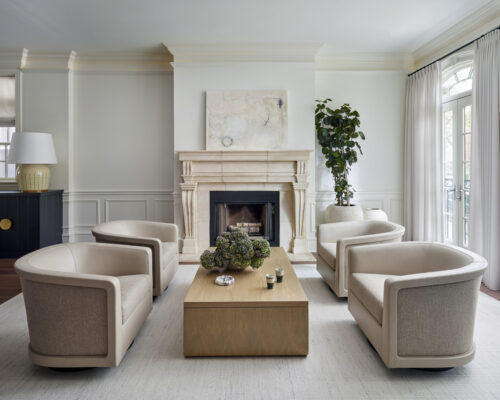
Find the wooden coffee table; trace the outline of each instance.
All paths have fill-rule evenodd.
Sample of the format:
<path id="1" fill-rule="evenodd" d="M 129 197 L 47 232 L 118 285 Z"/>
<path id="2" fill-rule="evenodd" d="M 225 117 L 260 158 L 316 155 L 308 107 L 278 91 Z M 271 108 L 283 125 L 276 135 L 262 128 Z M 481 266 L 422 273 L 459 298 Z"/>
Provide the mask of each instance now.
<path id="1" fill-rule="evenodd" d="M 200 356 L 252 356 L 297 355 L 304 356 L 308 354 L 308 300 L 284 250 L 280 248 L 272 248 L 271 255 L 258 270 L 231 271 L 225 272 L 235 277 L 235 283 L 229 287 L 217 286 L 214 282 L 219 273 L 207 271 L 200 266 L 184 301 L 184 353 L 185 357 Z M 283 267 L 285 271 L 283 283 L 275 283 L 274 289 L 267 290 L 265 275 L 274 272 L 275 267 Z"/>

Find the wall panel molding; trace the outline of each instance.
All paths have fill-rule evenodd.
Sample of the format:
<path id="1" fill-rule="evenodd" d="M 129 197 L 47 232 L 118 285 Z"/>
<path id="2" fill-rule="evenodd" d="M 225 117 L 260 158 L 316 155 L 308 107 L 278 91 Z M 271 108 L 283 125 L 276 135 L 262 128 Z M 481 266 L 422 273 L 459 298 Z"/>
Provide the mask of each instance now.
<path id="1" fill-rule="evenodd" d="M 83 191 L 75 191 L 63 194 L 63 241 L 94 241 L 90 230 L 97 224 L 114 219 L 143 219 L 162 222 L 173 222 L 174 207 L 174 196 L 173 191 L 149 190 L 109 190 L 105 191 L 95 190 L 87 190 Z M 90 209 L 89 204 L 95 206 Z"/>

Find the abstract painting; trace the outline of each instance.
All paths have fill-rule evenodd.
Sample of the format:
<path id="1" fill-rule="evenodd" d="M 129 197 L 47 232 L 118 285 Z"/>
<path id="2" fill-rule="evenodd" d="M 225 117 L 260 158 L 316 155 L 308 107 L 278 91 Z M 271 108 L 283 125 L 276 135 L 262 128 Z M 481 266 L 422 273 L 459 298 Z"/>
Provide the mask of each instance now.
<path id="1" fill-rule="evenodd" d="M 287 146 L 287 113 L 288 107 L 287 94 L 285 90 L 233 90 L 229 91 L 206 91 L 206 144 L 207 150 L 235 150 L 258 149 L 278 149 Z"/>

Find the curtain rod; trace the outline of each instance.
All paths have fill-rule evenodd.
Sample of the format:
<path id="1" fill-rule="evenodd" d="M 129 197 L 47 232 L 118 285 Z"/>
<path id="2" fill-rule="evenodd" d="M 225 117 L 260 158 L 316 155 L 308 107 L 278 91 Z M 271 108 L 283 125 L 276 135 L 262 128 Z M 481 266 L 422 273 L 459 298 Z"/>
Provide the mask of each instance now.
<path id="1" fill-rule="evenodd" d="M 490 33 L 500 29 L 500 26 L 499 26 L 495 28 L 473 40 L 446 54 L 434 61 L 429 63 L 422 67 L 407 75 L 409 77 L 413 75 L 427 67 L 448 57 L 457 52 L 465 48 L 479 40 Z"/>

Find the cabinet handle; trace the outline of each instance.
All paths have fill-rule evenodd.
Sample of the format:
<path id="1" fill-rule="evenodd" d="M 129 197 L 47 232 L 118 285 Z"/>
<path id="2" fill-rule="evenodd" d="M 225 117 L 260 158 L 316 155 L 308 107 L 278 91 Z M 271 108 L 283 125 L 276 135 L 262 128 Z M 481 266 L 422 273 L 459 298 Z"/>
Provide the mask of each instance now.
<path id="1" fill-rule="evenodd" d="M 9 230 L 12 226 L 12 222 L 11 220 L 7 218 L 4 218 L 0 220 L 0 229 L 1 229 L 5 231 Z"/>

